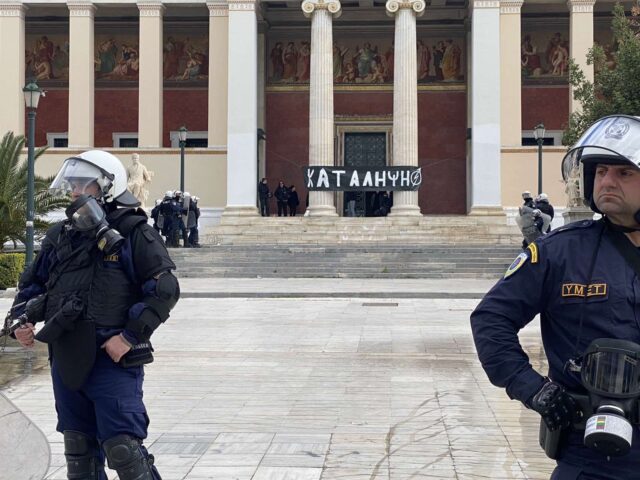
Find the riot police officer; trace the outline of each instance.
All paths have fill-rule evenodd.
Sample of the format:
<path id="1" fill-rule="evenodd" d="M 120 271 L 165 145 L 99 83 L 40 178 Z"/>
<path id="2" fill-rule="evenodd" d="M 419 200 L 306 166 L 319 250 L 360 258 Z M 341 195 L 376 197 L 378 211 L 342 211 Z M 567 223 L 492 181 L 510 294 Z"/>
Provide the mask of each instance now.
<path id="1" fill-rule="evenodd" d="M 187 227 L 189 230 L 188 244 L 193 248 L 200 248 L 201 246 L 199 243 L 199 236 L 198 223 L 200 215 L 200 210 L 198 206 L 199 197 L 195 196 L 190 197 L 190 204 L 188 214 L 188 220 Z"/>
<path id="2" fill-rule="evenodd" d="M 179 239 L 178 235 L 182 236 L 183 244 L 183 248 L 189 248 L 188 235 L 185 218 L 188 214 L 189 203 L 185 204 L 185 197 L 182 191 L 178 190 L 175 192 L 174 199 L 175 203 L 174 210 L 175 215 L 174 220 L 176 226 L 175 233 L 175 239 L 174 246 L 179 247 Z"/>
<path id="3" fill-rule="evenodd" d="M 143 365 L 153 360 L 149 339 L 156 328 L 166 320 L 179 298 L 179 285 L 172 272 L 175 268 L 158 233 L 147 224 L 147 217 L 136 198 L 128 192 L 126 170 L 118 159 L 107 152 L 93 150 L 65 160 L 50 188 L 71 195 L 71 204 L 66 210 L 67 219 L 52 226 L 46 234 L 37 258 L 21 277 L 15 305 L 46 293 L 45 324 L 34 338 L 49 343 L 52 380 L 58 421 L 57 430 L 63 434 L 68 479 L 105 480 L 104 458 L 122 480 L 158 480 L 160 476 L 143 444 L 149 421 L 142 397 Z M 16 331 L 16 337 L 23 346 L 33 346 L 35 329 L 30 323 Z"/>
<path id="4" fill-rule="evenodd" d="M 478 356 L 492 384 L 505 388 L 509 397 L 518 400 L 541 415 L 543 432 L 557 433 L 557 444 L 544 451 L 558 462 L 551 479 L 640 479 L 640 430 L 638 424 L 633 425 L 631 453 L 618 457 L 611 457 L 600 451 L 590 449 L 585 444 L 584 418 L 592 413 L 575 399 L 587 392 L 578 372 L 581 358 L 592 341 L 600 338 L 623 339 L 640 344 L 640 308 L 637 300 L 640 289 L 640 275 L 624 251 L 636 255 L 640 240 L 640 117 L 618 115 L 602 118 L 589 128 L 563 159 L 563 171 L 567 172 L 582 163 L 583 197 L 595 212 L 604 214 L 600 221 L 587 220 L 569 224 L 539 238 L 517 257 L 500 281 L 491 289 L 471 315 L 471 324 Z M 534 370 L 518 340 L 518 332 L 533 319 L 540 313 L 542 339 L 549 365 L 547 377 Z"/>
<path id="5" fill-rule="evenodd" d="M 170 190 L 165 193 L 164 198 L 160 206 L 160 215 L 162 218 L 162 223 L 161 232 L 165 237 L 166 245 L 169 247 L 175 247 L 176 213 L 177 205 L 174 199 L 174 192 Z"/>

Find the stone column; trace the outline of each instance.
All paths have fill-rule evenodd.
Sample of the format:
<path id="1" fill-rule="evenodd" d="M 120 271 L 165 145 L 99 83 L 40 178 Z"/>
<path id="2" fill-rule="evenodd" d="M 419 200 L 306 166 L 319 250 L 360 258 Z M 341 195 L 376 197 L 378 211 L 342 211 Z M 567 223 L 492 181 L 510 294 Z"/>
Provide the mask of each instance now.
<path id="1" fill-rule="evenodd" d="M 94 15 L 96 8 L 91 2 L 75 0 L 66 2 L 69 9 L 70 23 L 69 29 L 70 35 L 69 82 L 69 105 L 68 144 L 69 148 L 89 148 L 94 146 L 94 87 L 95 83 L 94 74 Z"/>
<path id="2" fill-rule="evenodd" d="M 227 204 L 222 217 L 257 216 L 257 105 L 257 25 L 256 12 L 257 0 L 228 0 L 229 10 L 229 37 L 235 40 L 229 43 L 228 56 L 228 107 L 227 166 Z"/>
<path id="3" fill-rule="evenodd" d="M 520 147 L 522 143 L 522 121 L 521 92 L 522 85 L 521 76 L 521 7 L 524 0 L 500 0 L 500 21 L 501 93 L 501 146 Z"/>
<path id="4" fill-rule="evenodd" d="M 501 167 L 500 76 L 501 69 L 500 42 L 500 0 L 470 0 L 470 6 L 472 13 L 472 42 L 471 115 L 471 207 L 470 214 L 484 215 L 504 214 L 501 205 L 501 186 L 500 171 Z"/>
<path id="5" fill-rule="evenodd" d="M 319 165 L 328 166 L 334 166 L 334 114 L 333 91 L 333 53 L 332 20 L 334 16 L 339 16 L 341 12 L 341 3 L 337 0 L 303 0 L 302 9 L 306 17 L 311 19 L 310 100 L 309 133 L 309 166 Z M 311 191 L 309 195 L 309 216 L 337 216 L 333 192 L 323 192 Z"/>
<path id="6" fill-rule="evenodd" d="M 137 4 L 139 9 L 139 64 L 138 148 L 159 148 L 163 146 L 163 16 L 164 8 L 160 0 L 139 0 Z"/>
<path id="7" fill-rule="evenodd" d="M 416 16 L 423 14 L 426 6 L 424 0 L 401 1 L 397 0 L 387 0 L 386 7 L 388 14 L 395 17 L 394 81 L 393 134 L 393 165 L 398 166 L 418 166 L 418 122 L 417 85 Z M 394 203 L 390 215 L 394 216 L 421 215 L 420 208 L 418 204 L 418 191 L 395 191 L 394 196 Z"/>
<path id="8" fill-rule="evenodd" d="M 228 81 L 229 29 L 229 6 L 226 0 L 207 1 L 209 12 L 209 65 L 208 104 L 208 147 L 227 148 Z"/>
<path id="9" fill-rule="evenodd" d="M 584 73 L 587 80 L 593 83 L 594 75 L 594 69 L 593 65 L 588 65 L 586 60 L 588 51 L 593 45 L 594 41 L 594 22 L 593 13 L 595 0 L 570 0 L 566 3 L 570 11 L 570 56 L 576 63 Z M 573 90 L 570 86 L 570 112 L 572 113 L 580 108 L 580 104 L 573 99 Z"/>
<path id="10" fill-rule="evenodd" d="M 25 12 L 27 7 L 16 1 L 0 1 L 0 8 L 0 53 L 0 63 L 3 67 L 3 72 L 0 76 L 0 120 L 0 137 L 9 131 L 13 131 L 17 136 L 25 133 L 25 103 L 22 89 L 25 85 Z"/>

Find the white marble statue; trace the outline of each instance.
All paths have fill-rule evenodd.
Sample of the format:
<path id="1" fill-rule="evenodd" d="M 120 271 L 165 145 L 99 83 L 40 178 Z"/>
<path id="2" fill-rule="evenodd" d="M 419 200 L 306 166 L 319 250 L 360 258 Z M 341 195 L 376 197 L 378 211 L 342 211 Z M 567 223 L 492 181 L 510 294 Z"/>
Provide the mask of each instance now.
<path id="1" fill-rule="evenodd" d="M 128 185 L 128 189 L 140 202 L 143 209 L 149 193 L 145 186 L 151 182 L 154 172 L 148 170 L 139 160 L 139 155 L 135 152 L 132 156 L 132 165 L 127 168 Z"/>

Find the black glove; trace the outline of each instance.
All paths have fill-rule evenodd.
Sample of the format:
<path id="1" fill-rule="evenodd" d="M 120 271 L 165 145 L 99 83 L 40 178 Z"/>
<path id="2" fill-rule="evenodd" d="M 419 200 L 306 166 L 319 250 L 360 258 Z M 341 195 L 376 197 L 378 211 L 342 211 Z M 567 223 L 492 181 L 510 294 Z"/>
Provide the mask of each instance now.
<path id="1" fill-rule="evenodd" d="M 552 431 L 571 426 L 577 420 L 581 418 L 582 414 L 576 401 L 565 391 L 563 387 L 556 383 L 548 380 L 532 398 L 528 406 L 540 414 L 547 427 Z"/>

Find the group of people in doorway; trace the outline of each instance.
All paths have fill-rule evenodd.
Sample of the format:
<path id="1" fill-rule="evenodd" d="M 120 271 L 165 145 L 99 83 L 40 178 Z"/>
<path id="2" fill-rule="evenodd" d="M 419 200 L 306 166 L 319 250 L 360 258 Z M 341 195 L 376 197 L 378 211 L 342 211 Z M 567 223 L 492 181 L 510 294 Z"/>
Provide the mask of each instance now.
<path id="1" fill-rule="evenodd" d="M 286 185 L 281 179 L 273 194 L 270 190 L 266 176 L 258 185 L 258 195 L 259 199 L 261 216 L 270 216 L 270 198 L 275 197 L 277 205 L 277 216 L 296 216 L 300 201 L 295 185 Z"/>
<path id="2" fill-rule="evenodd" d="M 200 215 L 200 210 L 198 206 L 199 197 L 193 196 L 188 192 L 183 192 L 179 190 L 170 190 L 165 193 L 164 199 L 157 199 L 155 207 L 152 209 L 151 214 L 154 229 L 165 237 L 165 242 L 167 247 L 180 247 L 180 239 L 182 239 L 182 247 L 187 248 L 200 248 L 199 239 L 198 223 Z"/>

